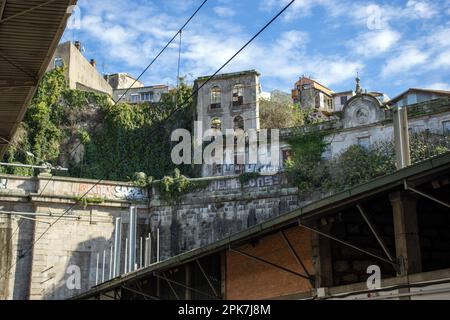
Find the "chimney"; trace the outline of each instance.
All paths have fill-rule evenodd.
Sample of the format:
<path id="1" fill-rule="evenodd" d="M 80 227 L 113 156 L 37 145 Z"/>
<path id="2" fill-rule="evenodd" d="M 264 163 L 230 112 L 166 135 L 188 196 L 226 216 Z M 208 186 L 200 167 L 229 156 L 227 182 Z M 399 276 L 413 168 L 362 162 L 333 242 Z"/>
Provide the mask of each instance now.
<path id="1" fill-rule="evenodd" d="M 96 60 L 95 59 L 91 59 L 90 62 L 91 65 L 95 68 L 96 68 Z"/>
<path id="2" fill-rule="evenodd" d="M 76 48 L 80 51 L 81 51 L 81 42 L 79 41 L 75 41 L 75 44 L 74 44 Z"/>

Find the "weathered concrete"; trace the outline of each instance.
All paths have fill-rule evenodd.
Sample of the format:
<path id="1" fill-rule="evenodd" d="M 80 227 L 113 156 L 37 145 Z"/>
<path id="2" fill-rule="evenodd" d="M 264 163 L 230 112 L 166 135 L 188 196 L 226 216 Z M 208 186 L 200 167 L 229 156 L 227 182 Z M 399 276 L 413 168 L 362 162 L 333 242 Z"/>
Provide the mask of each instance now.
<path id="1" fill-rule="evenodd" d="M 160 258 L 164 260 L 177 254 L 211 243 L 285 212 L 295 209 L 299 206 L 298 189 L 289 187 L 284 176 L 261 176 L 241 186 L 238 177 L 218 178 L 210 179 L 207 189 L 189 194 L 175 203 L 162 201 L 155 187 L 151 194 L 128 183 L 105 182 L 95 185 L 96 181 L 44 176 L 33 178 L 0 175 L 0 237 L 5 245 L 0 262 L 2 275 L 5 271 L 8 276 L 0 281 L 0 292 L 3 298 L 13 299 L 64 299 L 80 293 L 95 285 L 97 266 L 97 254 L 99 254 L 99 281 L 102 281 L 103 253 L 105 249 L 105 280 L 109 280 L 110 260 L 110 250 L 113 242 L 115 218 L 122 217 L 121 269 L 124 273 L 125 247 L 128 230 L 129 206 L 134 205 L 138 207 L 138 222 L 137 261 L 140 265 L 140 238 L 152 237 L 152 262 L 156 261 L 157 234 L 159 228 Z M 66 283 L 70 278 L 70 266 L 79 266 L 81 274 L 81 290 L 69 290 Z M 87 205 L 78 205 L 68 212 L 78 198 L 89 191 Z M 54 222 L 63 215 L 59 222 Z M 6 241 L 11 236 L 11 242 Z"/>

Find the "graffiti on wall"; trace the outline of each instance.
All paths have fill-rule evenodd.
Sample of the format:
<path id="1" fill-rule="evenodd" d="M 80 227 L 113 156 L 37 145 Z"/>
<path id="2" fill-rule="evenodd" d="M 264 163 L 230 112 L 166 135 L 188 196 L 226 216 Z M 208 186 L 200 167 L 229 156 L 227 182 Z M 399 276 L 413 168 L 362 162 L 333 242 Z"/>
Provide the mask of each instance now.
<path id="1" fill-rule="evenodd" d="M 131 200 L 141 200 L 145 198 L 145 194 L 143 190 L 139 188 L 136 187 L 118 186 L 115 189 L 115 195 L 117 198 Z"/>
<path id="2" fill-rule="evenodd" d="M 98 185 L 94 187 L 90 184 L 83 183 L 79 185 L 78 193 L 83 194 L 91 190 L 88 194 L 109 198 L 114 198 L 124 200 L 141 200 L 146 198 L 146 194 L 144 190 L 140 188 L 128 186 L 120 186 L 102 185 Z"/>
<path id="3" fill-rule="evenodd" d="M 258 188 L 267 187 L 280 186 L 287 183 L 286 178 L 282 175 L 274 175 L 270 176 L 262 176 L 257 178 L 251 179 L 245 183 L 244 188 Z M 224 179 L 222 180 L 218 180 L 211 183 L 209 187 L 210 191 L 223 191 L 237 189 L 242 189 L 239 179 Z"/>

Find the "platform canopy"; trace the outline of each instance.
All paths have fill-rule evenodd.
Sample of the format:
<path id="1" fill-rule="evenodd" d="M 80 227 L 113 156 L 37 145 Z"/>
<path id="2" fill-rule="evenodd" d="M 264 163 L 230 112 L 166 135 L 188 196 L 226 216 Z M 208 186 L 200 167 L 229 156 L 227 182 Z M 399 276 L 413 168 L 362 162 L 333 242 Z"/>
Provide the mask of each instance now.
<path id="1" fill-rule="evenodd" d="M 65 29 L 68 19 L 76 4 L 76 0 L 0 0 L 0 137 L 10 141 L 14 136 L 21 122 L 38 84 L 47 68 Z M 0 156 L 1 158 L 9 145 L 4 140 L 0 138 Z"/>

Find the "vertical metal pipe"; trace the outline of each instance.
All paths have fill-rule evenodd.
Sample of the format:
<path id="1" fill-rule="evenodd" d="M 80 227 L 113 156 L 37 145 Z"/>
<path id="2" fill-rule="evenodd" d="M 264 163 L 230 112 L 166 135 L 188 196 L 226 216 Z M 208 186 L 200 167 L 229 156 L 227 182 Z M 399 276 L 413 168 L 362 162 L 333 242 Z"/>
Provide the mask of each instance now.
<path id="1" fill-rule="evenodd" d="M 125 274 L 128 273 L 128 238 L 126 238 L 125 249 L 125 261 L 124 272 Z"/>
<path id="2" fill-rule="evenodd" d="M 148 256 L 149 258 L 148 265 L 151 265 L 152 263 L 152 240 L 151 233 L 149 233 L 149 242 L 148 249 L 149 251 Z"/>
<path id="3" fill-rule="evenodd" d="M 144 244 L 145 242 L 144 255 L 144 267 L 147 267 L 148 265 L 148 238 L 145 238 Z"/>
<path id="4" fill-rule="evenodd" d="M 137 208 L 135 207 L 130 207 L 129 226 L 129 246 L 128 271 L 130 272 L 134 271 L 136 263 L 136 238 L 137 222 L 136 224 L 137 218 Z"/>
<path id="5" fill-rule="evenodd" d="M 122 236 L 121 229 L 122 227 L 121 222 L 121 218 L 116 218 L 115 223 L 115 229 L 114 250 L 114 265 L 113 269 L 114 269 L 113 273 L 113 277 L 117 277 L 120 273 L 121 267 L 121 240 Z"/>
<path id="6" fill-rule="evenodd" d="M 104 248 L 103 253 L 102 269 L 102 283 L 106 282 L 105 281 L 105 271 L 106 255 L 106 251 Z"/>
<path id="7" fill-rule="evenodd" d="M 140 237 L 140 259 L 139 257 L 140 268 L 144 267 L 143 266 L 143 239 L 144 238 Z"/>
<path id="8" fill-rule="evenodd" d="M 95 285 L 98 285 L 98 277 L 99 261 L 99 253 L 97 253 L 96 269 Z"/>
<path id="9" fill-rule="evenodd" d="M 157 260 L 155 261 L 160 262 L 160 231 L 158 227 L 157 229 L 157 249 L 156 247 L 157 253 Z"/>
<path id="10" fill-rule="evenodd" d="M 113 245 L 111 245 L 110 250 L 110 254 L 109 271 L 109 280 L 113 279 L 112 278 L 112 272 L 113 268 L 112 270 L 113 260 Z"/>

